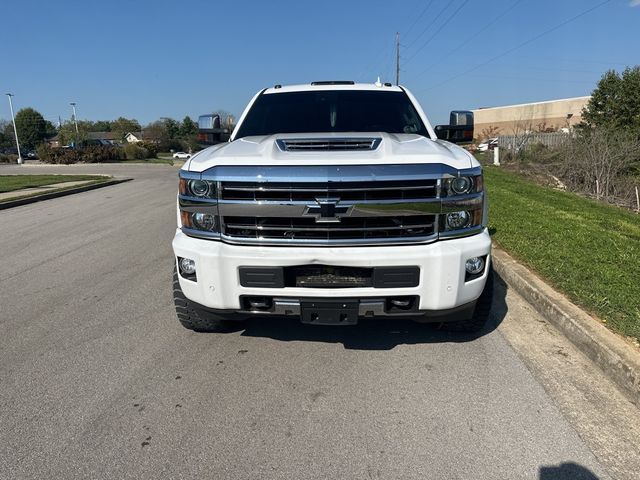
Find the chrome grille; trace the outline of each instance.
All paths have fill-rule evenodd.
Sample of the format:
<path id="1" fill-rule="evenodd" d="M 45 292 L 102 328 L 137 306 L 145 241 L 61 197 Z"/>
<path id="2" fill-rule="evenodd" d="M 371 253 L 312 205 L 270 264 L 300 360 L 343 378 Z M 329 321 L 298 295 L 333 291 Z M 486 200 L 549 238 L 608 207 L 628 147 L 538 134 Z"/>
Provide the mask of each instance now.
<path id="1" fill-rule="evenodd" d="M 223 236 L 240 239 L 294 241 L 324 241 L 328 242 L 358 240 L 394 240 L 430 236 L 435 233 L 436 215 L 410 215 L 394 217 L 343 217 L 340 222 L 332 223 L 317 223 L 314 218 L 304 217 L 250 217 L 230 216 L 224 217 Z"/>
<path id="2" fill-rule="evenodd" d="M 342 202 L 351 201 L 402 200 L 411 200 L 435 198 L 437 194 L 437 179 L 427 179 L 423 180 L 325 183 L 285 183 L 225 182 L 221 183 L 221 200 L 260 201 L 312 202 L 318 198 L 339 197 Z"/>
<path id="3" fill-rule="evenodd" d="M 438 201 L 438 180 L 434 178 L 422 179 L 365 181 L 313 182 L 257 182 L 223 181 L 219 183 L 219 208 L 223 238 L 241 243 L 332 244 L 402 243 L 429 240 L 437 234 L 437 219 L 434 212 L 413 207 Z"/>
<path id="4" fill-rule="evenodd" d="M 278 147 L 283 151 L 369 151 L 377 149 L 381 142 L 381 138 L 359 137 L 353 137 L 349 138 L 309 138 L 287 139 L 280 139 L 276 140 Z"/>

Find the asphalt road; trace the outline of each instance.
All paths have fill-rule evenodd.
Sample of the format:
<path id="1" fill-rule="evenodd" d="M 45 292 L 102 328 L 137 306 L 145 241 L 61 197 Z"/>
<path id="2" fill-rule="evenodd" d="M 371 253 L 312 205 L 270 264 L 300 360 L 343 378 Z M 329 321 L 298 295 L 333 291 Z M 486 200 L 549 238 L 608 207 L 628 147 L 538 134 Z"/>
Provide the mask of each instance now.
<path id="1" fill-rule="evenodd" d="M 112 173 L 134 177 L 135 181 L 0 212 L 0 328 L 0 479 L 146 478 L 279 479 L 608 479 L 611 471 L 582 438 L 560 405 L 545 389 L 497 327 L 527 312 L 500 289 L 493 326 L 478 338 L 464 337 L 405 322 L 367 322 L 352 328 L 311 327 L 288 321 L 253 320 L 246 329 L 226 334 L 197 334 L 182 328 L 175 319 L 171 295 L 172 255 L 170 243 L 175 227 L 176 168 L 161 165 L 65 167 L 65 171 Z M 0 173 L 14 173 L 18 167 L 2 167 Z M 62 171 L 62 167 L 36 169 Z"/>

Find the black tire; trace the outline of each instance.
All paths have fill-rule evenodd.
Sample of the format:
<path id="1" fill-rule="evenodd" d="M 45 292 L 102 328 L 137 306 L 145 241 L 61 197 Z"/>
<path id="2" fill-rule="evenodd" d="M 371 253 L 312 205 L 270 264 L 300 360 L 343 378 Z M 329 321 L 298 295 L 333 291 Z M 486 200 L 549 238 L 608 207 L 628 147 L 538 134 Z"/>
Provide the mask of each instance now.
<path id="1" fill-rule="evenodd" d="M 453 331 L 464 332 L 477 332 L 482 330 L 485 326 L 489 318 L 493 300 L 494 280 L 493 268 L 490 266 L 485 286 L 475 305 L 473 316 L 470 319 L 453 322 L 443 324 L 443 328 Z"/>
<path id="2" fill-rule="evenodd" d="M 180 286 L 177 271 L 174 266 L 173 279 L 173 291 L 174 303 L 178 320 L 186 328 L 198 332 L 225 332 L 237 329 L 241 322 L 237 321 L 230 321 L 221 316 L 204 311 L 195 307 L 195 304 L 185 297 Z"/>

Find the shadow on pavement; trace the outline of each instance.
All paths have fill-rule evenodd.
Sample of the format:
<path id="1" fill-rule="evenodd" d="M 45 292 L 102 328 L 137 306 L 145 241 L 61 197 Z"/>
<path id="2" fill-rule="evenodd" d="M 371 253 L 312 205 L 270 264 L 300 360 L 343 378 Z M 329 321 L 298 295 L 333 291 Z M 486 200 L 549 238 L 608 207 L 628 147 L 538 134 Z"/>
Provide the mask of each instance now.
<path id="1" fill-rule="evenodd" d="M 544 466 L 540 468 L 539 475 L 539 480 L 597 480 L 600 478 L 588 469 L 576 463 L 568 462 L 569 463 L 564 463 L 558 466 Z"/>
<path id="2" fill-rule="evenodd" d="M 341 327 L 327 326 L 317 326 L 302 324 L 298 320 L 282 318 L 275 319 L 262 317 L 249 320 L 242 336 L 261 337 L 287 342 L 292 341 L 302 341 L 336 343 L 342 343 L 346 349 L 365 350 L 391 350 L 398 345 L 407 344 L 459 342 L 468 342 L 488 334 L 497 328 L 506 315 L 507 309 L 505 300 L 506 286 L 496 273 L 493 305 L 490 319 L 483 330 L 473 333 L 462 333 L 449 331 L 441 324 L 422 324 L 400 319 L 361 319 L 357 325 Z"/>

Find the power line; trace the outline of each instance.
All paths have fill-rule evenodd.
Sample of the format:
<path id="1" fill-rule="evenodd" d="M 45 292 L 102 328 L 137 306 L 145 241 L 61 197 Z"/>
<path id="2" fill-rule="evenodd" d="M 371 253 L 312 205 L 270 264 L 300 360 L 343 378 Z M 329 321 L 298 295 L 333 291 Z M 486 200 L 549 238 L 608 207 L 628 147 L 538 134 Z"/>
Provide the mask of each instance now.
<path id="1" fill-rule="evenodd" d="M 576 80 L 570 79 L 548 78 L 534 78 L 527 76 L 496 75 L 486 74 L 481 74 L 475 73 L 468 76 L 472 77 L 506 79 L 524 81 L 546 82 L 555 83 L 565 83 L 588 84 L 594 85 L 598 81 L 590 80 Z"/>
<path id="2" fill-rule="evenodd" d="M 427 45 L 432 41 L 435 37 L 456 15 L 470 0 L 464 0 L 459 6 L 445 21 L 436 32 L 434 32 L 420 48 L 407 60 L 407 64 Z"/>
<path id="3" fill-rule="evenodd" d="M 554 31 L 568 24 L 606 4 L 611 2 L 611 0 L 604 0 L 604 1 L 564 21 L 559 24 L 544 31 L 506 51 L 463 72 L 452 76 L 440 83 L 434 86 L 419 91 L 431 90 L 430 89 L 436 88 L 449 82 L 474 71 L 525 46 Z"/>
<path id="4" fill-rule="evenodd" d="M 424 8 L 421 13 L 417 16 L 411 25 L 408 29 L 404 34 L 407 38 L 409 34 L 413 28 L 418 22 L 430 7 L 432 4 L 434 0 L 431 0 Z"/>
<path id="5" fill-rule="evenodd" d="M 413 41 L 405 48 L 409 49 L 427 32 L 437 21 L 444 11 L 448 9 L 451 4 L 452 3 L 446 2 L 444 8 L 438 13 L 434 19 L 430 21 L 427 25 L 414 41 Z"/>
<path id="6" fill-rule="evenodd" d="M 389 50 L 390 46 L 388 43 L 384 48 L 378 50 L 378 52 L 373 61 L 369 63 L 367 67 L 358 74 L 358 78 L 363 78 L 365 73 L 369 73 L 378 65 L 380 60 L 385 58 L 386 54 Z M 378 72 L 379 75 L 382 72 Z"/>
<path id="7" fill-rule="evenodd" d="M 438 61 L 434 62 L 427 66 L 427 68 L 418 74 L 420 76 L 427 72 L 435 62 L 437 64 L 441 60 L 452 55 L 473 40 L 479 35 L 488 29 L 504 17 L 520 4 L 526 0 L 519 0 L 513 4 L 508 8 L 500 15 L 496 17 L 482 28 L 469 37 L 456 47 L 445 55 L 441 56 Z"/>

